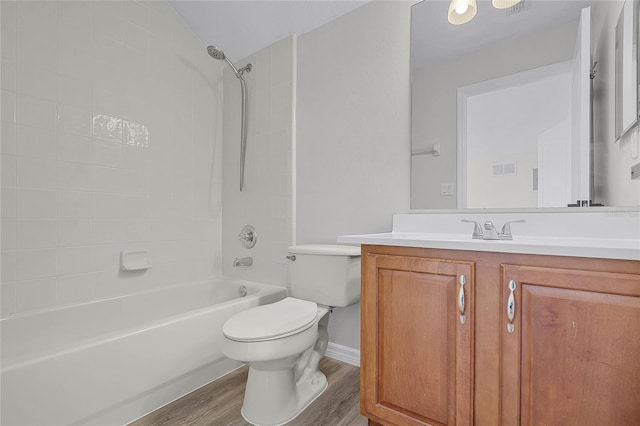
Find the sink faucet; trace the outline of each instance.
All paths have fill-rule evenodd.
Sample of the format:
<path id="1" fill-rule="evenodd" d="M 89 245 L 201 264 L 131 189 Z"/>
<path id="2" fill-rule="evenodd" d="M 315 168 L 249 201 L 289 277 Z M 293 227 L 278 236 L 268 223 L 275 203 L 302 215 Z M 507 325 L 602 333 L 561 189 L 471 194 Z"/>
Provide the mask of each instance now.
<path id="1" fill-rule="evenodd" d="M 523 220 L 508 221 L 504 224 L 500 232 L 497 231 L 492 221 L 485 221 L 482 228 L 478 222 L 464 219 L 460 221 L 470 223 L 474 223 L 474 230 L 472 236 L 473 239 L 496 240 L 512 240 L 513 238 L 510 227 L 511 223 L 526 222 Z"/>
<path id="2" fill-rule="evenodd" d="M 499 236 L 497 231 L 492 221 L 485 221 L 484 224 L 484 228 L 483 239 L 488 240 L 495 240 L 499 239 Z"/>
<path id="3" fill-rule="evenodd" d="M 251 266 L 253 262 L 253 261 L 252 257 L 245 257 L 243 258 L 235 258 L 233 262 L 233 267 L 246 266 Z"/>

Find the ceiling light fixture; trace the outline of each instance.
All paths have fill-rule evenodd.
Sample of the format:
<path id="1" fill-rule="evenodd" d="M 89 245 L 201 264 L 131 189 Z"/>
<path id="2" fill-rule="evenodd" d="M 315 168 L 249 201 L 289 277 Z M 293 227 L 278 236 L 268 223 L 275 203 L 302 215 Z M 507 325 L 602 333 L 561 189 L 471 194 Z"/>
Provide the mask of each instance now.
<path id="1" fill-rule="evenodd" d="M 492 4 L 494 8 L 501 9 L 506 9 L 511 7 L 515 5 L 521 1 L 522 0 L 492 0 Z"/>
<path id="2" fill-rule="evenodd" d="M 474 18 L 477 12 L 476 0 L 452 0 L 449 8 L 448 15 L 448 20 L 451 24 L 458 25 L 463 24 L 468 22 Z"/>
<path id="3" fill-rule="evenodd" d="M 464 24 L 472 20 L 475 16 L 477 12 L 477 7 L 476 0 L 451 0 L 448 13 L 448 20 L 451 24 L 458 25 Z M 519 3 L 522 0 L 492 0 L 493 7 L 500 9 L 507 9 Z"/>

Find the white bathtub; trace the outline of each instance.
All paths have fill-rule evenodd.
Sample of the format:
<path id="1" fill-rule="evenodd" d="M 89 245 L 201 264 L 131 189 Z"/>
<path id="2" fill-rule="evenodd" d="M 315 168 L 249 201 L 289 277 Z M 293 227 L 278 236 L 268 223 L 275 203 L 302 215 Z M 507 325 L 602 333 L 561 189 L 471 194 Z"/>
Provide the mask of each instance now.
<path id="1" fill-rule="evenodd" d="M 2 351 L 1 378 L 1 425 L 66 425 L 70 424 L 103 425 L 125 424 L 227 373 L 239 365 L 221 354 L 222 324 L 232 315 L 248 308 L 279 300 L 286 296 L 286 289 L 247 281 L 227 280 L 182 284 L 159 290 L 15 316 L 1 321 Z M 241 285 L 249 290 L 244 298 L 239 295 Z"/>

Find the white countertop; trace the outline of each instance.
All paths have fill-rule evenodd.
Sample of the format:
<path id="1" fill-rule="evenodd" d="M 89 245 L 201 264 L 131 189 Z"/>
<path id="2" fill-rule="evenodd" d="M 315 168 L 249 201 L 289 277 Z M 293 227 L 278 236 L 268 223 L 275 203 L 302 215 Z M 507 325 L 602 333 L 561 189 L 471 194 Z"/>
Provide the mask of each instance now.
<path id="1" fill-rule="evenodd" d="M 600 258 L 635 260 L 640 260 L 640 214 L 636 211 L 613 212 L 542 213 L 527 214 L 519 213 L 500 214 L 492 213 L 404 214 L 394 214 L 393 231 L 388 233 L 339 236 L 337 242 L 347 244 L 364 244 L 479 251 Z M 512 225 L 513 240 L 488 240 L 472 239 L 471 235 L 473 228 L 472 224 L 459 223 L 461 219 L 476 220 L 482 224 L 485 220 L 492 220 L 498 230 L 506 220 L 516 220 L 524 217 L 526 222 Z"/>
<path id="2" fill-rule="evenodd" d="M 339 236 L 337 242 L 347 244 L 364 244 L 446 249 L 495 252 L 549 255 L 636 260 L 640 260 L 640 242 L 626 239 L 577 238 L 529 237 L 516 237 L 512 240 L 486 240 L 472 239 L 470 235 L 414 233 L 393 232 L 389 233 Z"/>

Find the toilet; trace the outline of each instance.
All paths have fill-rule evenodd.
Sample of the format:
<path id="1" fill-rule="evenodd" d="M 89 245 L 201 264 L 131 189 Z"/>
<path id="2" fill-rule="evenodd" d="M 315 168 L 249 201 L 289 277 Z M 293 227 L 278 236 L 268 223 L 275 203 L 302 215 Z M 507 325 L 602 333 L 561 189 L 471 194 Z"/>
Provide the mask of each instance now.
<path id="1" fill-rule="evenodd" d="M 241 413 L 244 419 L 251 424 L 262 426 L 282 425 L 294 419 L 327 388 L 327 379 L 317 367 L 326 350 L 328 341 L 327 328 L 331 307 L 345 307 L 358 302 L 360 298 L 360 247 L 337 245 L 310 244 L 288 247 L 290 296 L 274 303 L 253 308 L 239 313 L 227 320 L 223 326 L 224 341 L 222 351 L 228 358 L 249 364 L 249 371 Z"/>

